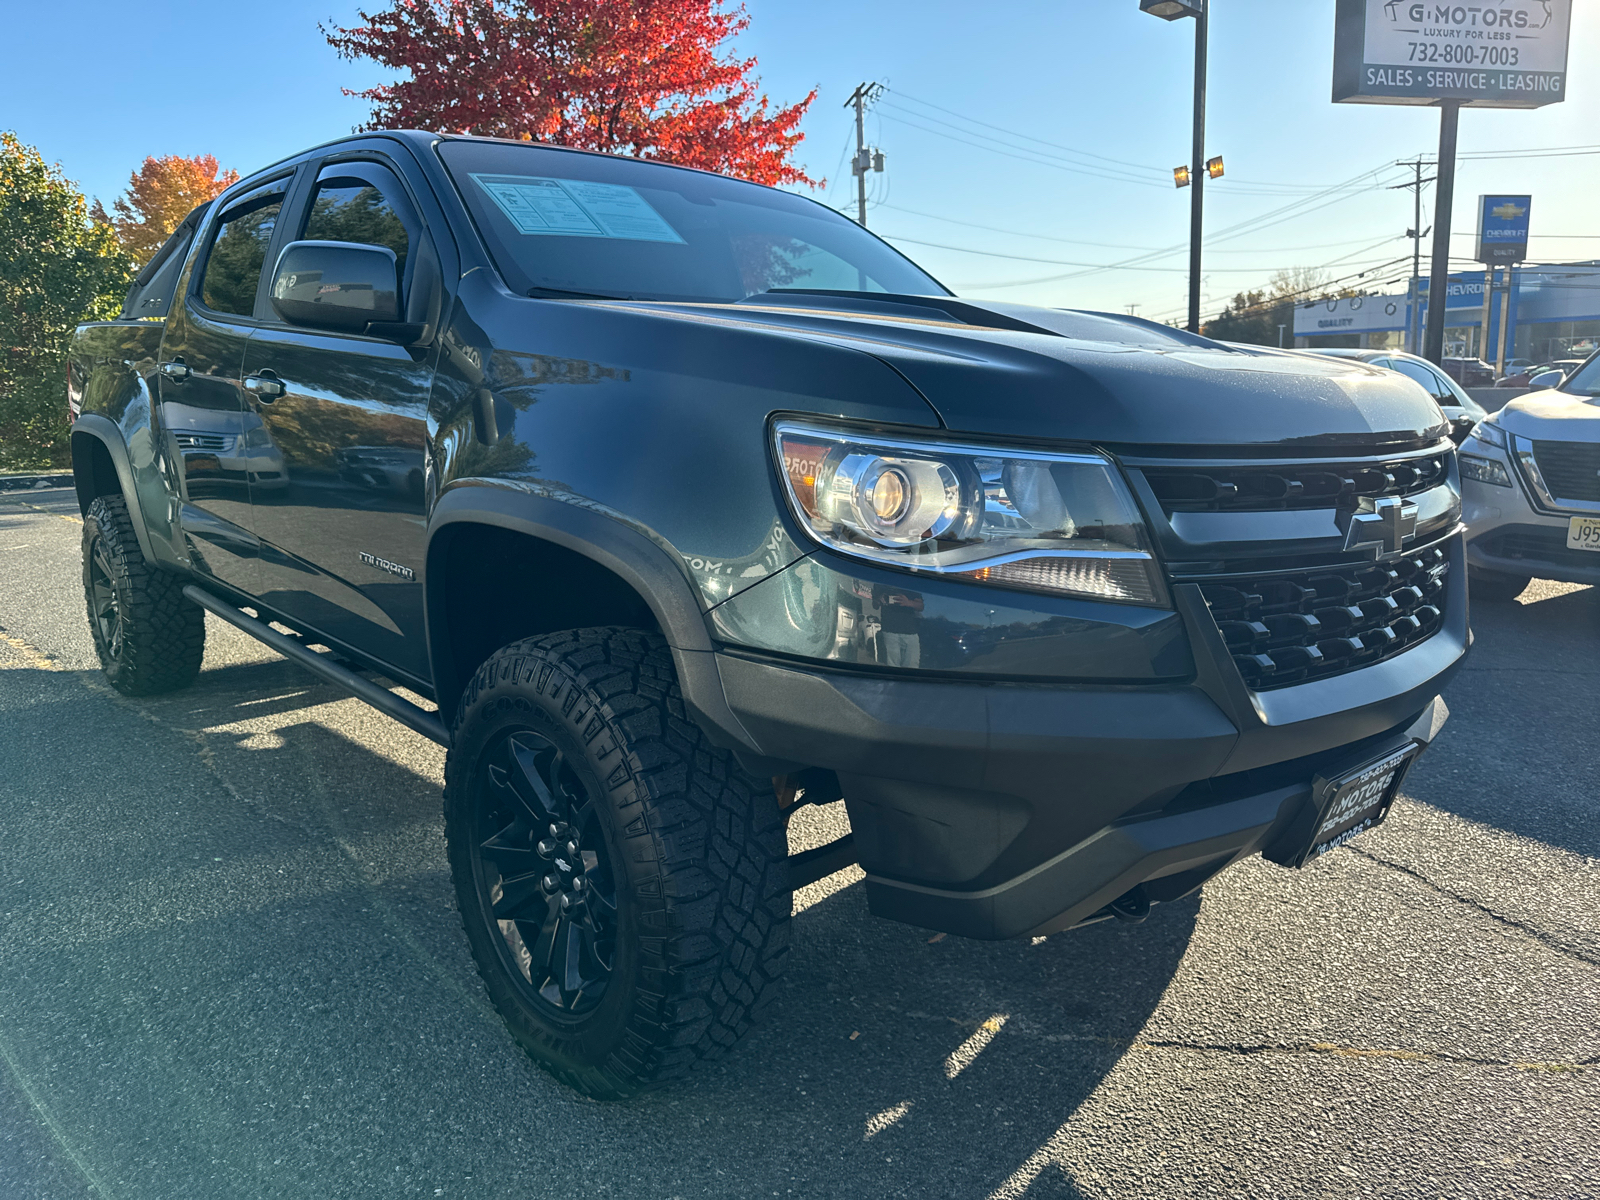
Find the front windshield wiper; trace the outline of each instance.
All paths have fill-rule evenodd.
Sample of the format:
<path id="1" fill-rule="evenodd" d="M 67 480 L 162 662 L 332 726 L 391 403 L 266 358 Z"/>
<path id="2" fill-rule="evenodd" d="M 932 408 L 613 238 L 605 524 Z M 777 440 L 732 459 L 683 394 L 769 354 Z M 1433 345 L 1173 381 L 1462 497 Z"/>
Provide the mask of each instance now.
<path id="1" fill-rule="evenodd" d="M 613 300 L 638 300 L 639 296 L 610 294 L 536 286 L 529 289 L 526 294 L 531 298 L 563 298 Z"/>

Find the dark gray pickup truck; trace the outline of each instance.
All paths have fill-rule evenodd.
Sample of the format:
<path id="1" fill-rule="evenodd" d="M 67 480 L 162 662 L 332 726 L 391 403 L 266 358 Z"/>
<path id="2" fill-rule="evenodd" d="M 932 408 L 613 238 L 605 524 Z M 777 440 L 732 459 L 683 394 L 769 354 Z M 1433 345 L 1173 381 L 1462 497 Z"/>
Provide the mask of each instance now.
<path id="1" fill-rule="evenodd" d="M 906 258 L 836 212 L 797 196 L 682 168 L 528 144 L 405 132 L 338 140 L 257 172 L 190 217 L 139 278 L 121 318 L 77 331 L 68 382 L 89 618 L 110 681 L 135 696 L 185 686 L 200 669 L 207 610 L 447 747 L 445 825 L 460 911 L 487 989 L 519 1043 L 562 1080 L 608 1098 L 670 1078 L 734 1042 L 771 992 L 784 961 L 792 889 L 859 862 L 874 914 L 974 938 L 1008 938 L 1145 915 L 1249 854 L 1298 867 L 1382 820 L 1406 772 L 1447 716 L 1439 695 L 1470 643 L 1456 454 L 1439 407 L 1410 381 L 1363 364 L 1250 352 L 1133 318 L 958 299 Z M 830 846 L 790 855 L 785 822 L 800 806 L 843 798 L 853 832 Z"/>

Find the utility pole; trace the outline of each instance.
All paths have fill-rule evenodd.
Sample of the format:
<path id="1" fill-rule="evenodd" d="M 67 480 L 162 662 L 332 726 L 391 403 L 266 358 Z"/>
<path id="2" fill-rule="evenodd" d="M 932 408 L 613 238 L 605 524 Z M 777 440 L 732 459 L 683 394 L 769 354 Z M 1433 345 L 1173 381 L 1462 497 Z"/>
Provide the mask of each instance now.
<path id="1" fill-rule="evenodd" d="M 856 154 L 852 162 L 852 173 L 856 176 L 858 184 L 858 223 L 864 228 L 867 224 L 866 172 L 871 170 L 881 173 L 884 168 L 884 157 L 881 151 L 869 149 L 865 142 L 864 117 L 866 106 L 883 91 L 883 85 L 875 83 L 859 83 L 845 103 L 845 107 L 854 106 L 857 138 Z"/>
<path id="2" fill-rule="evenodd" d="M 1408 229 L 1407 234 L 1413 241 L 1413 269 L 1408 289 L 1409 300 L 1406 345 L 1408 352 L 1415 354 L 1420 352 L 1420 326 L 1421 304 L 1420 279 L 1420 244 L 1427 231 L 1422 230 L 1420 224 L 1421 200 L 1421 188 L 1424 183 L 1433 182 L 1435 177 L 1422 178 L 1422 169 L 1435 164 L 1426 163 L 1420 156 L 1417 160 L 1396 164 L 1413 168 L 1415 178 L 1412 182 L 1393 186 L 1389 190 L 1410 189 L 1414 190 L 1414 219 L 1412 228 Z"/>
<path id="3" fill-rule="evenodd" d="M 1445 100 L 1440 102 L 1441 119 L 1440 144 L 1437 159 L 1437 180 L 1428 312 L 1424 356 L 1438 366 L 1442 363 L 1444 348 L 1451 222 L 1459 120 L 1460 101 Z"/>

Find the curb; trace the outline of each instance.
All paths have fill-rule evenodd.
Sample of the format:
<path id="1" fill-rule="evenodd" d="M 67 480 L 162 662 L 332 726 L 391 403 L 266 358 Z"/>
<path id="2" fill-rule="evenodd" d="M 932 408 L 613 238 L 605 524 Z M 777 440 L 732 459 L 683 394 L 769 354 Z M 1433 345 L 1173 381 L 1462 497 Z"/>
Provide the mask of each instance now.
<path id="1" fill-rule="evenodd" d="M 0 492 L 73 486 L 74 480 L 72 473 L 51 473 L 7 475 L 0 475 Z"/>

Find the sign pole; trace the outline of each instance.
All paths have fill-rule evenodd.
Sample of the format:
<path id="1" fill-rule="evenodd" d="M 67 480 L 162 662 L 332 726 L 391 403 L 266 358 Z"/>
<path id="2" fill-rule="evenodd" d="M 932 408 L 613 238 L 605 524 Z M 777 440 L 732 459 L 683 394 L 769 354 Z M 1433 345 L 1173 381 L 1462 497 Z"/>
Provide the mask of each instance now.
<path id="1" fill-rule="evenodd" d="M 1503 377 L 1507 348 L 1506 344 L 1512 293 L 1516 278 L 1516 264 L 1510 264 L 1505 270 L 1505 280 L 1502 292 L 1497 343 L 1497 355 L 1495 363 L 1496 377 Z"/>
<path id="2" fill-rule="evenodd" d="M 1484 305 L 1476 356 L 1487 362 L 1492 360 L 1492 345 L 1490 340 L 1492 333 L 1493 302 L 1496 280 L 1496 272 L 1493 264 L 1486 264 L 1484 271 L 1484 283 L 1483 287 Z"/>
<path id="3" fill-rule="evenodd" d="M 1434 237 L 1430 279 L 1424 357 L 1437 365 L 1443 363 L 1451 224 L 1458 133 L 1460 101 L 1443 99 L 1440 103 L 1441 123 L 1435 202 Z"/>

